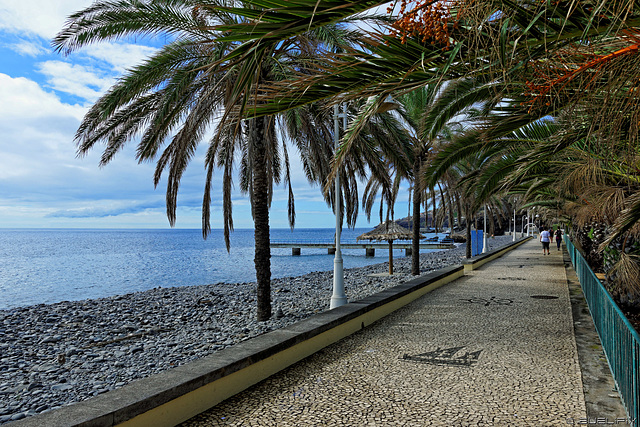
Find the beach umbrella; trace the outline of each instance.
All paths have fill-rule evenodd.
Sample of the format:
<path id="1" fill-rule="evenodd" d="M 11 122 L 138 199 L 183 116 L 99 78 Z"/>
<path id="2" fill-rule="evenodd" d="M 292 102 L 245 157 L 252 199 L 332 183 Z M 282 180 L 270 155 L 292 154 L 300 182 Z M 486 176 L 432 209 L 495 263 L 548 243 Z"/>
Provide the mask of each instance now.
<path id="1" fill-rule="evenodd" d="M 357 237 L 357 241 L 363 240 L 388 241 L 389 245 L 389 274 L 393 275 L 393 262 L 392 253 L 394 240 L 411 240 L 413 236 L 412 231 L 409 230 L 399 225 L 393 221 L 387 221 L 380 224 L 372 230 Z M 425 238 L 421 234 L 419 238 Z"/>

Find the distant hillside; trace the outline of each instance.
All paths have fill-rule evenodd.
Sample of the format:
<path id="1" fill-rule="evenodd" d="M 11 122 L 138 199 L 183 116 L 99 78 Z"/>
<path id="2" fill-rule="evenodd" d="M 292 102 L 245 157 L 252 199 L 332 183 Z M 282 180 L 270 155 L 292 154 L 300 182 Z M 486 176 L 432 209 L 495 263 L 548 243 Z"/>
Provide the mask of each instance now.
<path id="1" fill-rule="evenodd" d="M 411 228 L 413 223 L 413 219 L 411 216 L 407 216 L 407 217 L 395 220 L 396 223 L 401 226 L 407 228 Z M 426 228 L 427 226 L 427 217 L 430 225 L 431 223 L 431 215 L 426 214 L 428 213 L 423 212 L 422 214 L 421 212 L 420 223 L 420 228 Z"/>
<path id="2" fill-rule="evenodd" d="M 420 228 L 427 228 L 429 223 L 429 228 L 432 223 L 432 215 L 427 213 L 423 212 L 420 218 Z M 407 217 L 395 220 L 397 224 L 409 229 L 412 229 L 413 219 L 411 216 L 407 216 Z M 449 227 L 447 218 L 445 218 L 443 226 L 445 229 Z"/>

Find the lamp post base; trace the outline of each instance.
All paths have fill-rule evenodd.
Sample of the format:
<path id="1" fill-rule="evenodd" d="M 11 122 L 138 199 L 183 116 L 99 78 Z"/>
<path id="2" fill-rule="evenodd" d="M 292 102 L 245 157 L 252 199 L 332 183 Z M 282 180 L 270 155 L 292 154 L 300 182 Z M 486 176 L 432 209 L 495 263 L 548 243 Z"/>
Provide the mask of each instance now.
<path id="1" fill-rule="evenodd" d="M 330 301 L 330 309 L 333 309 L 348 303 L 344 290 L 344 282 L 343 265 L 343 261 L 340 255 L 336 253 L 336 257 L 334 260 L 334 275 L 333 290 L 333 294 Z"/>
<path id="2" fill-rule="evenodd" d="M 333 309 L 339 307 L 348 303 L 346 296 L 340 297 L 336 297 L 332 296 L 330 304 L 330 309 Z"/>

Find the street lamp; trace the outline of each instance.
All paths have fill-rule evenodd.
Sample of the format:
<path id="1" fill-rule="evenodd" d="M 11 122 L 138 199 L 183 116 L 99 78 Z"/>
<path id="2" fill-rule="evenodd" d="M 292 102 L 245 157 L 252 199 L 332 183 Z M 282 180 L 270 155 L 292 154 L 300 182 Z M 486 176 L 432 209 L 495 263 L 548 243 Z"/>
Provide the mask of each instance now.
<path id="1" fill-rule="evenodd" d="M 515 243 L 516 237 L 515 238 L 516 231 L 516 212 L 514 208 L 513 217 L 513 224 L 512 241 L 514 241 Z"/>
<path id="2" fill-rule="evenodd" d="M 486 253 L 487 251 L 487 241 L 486 237 L 487 231 L 487 217 L 486 219 L 487 213 L 487 208 L 485 203 L 484 208 L 484 215 L 483 238 L 483 246 L 482 253 Z"/>
<path id="3" fill-rule="evenodd" d="M 341 306 L 347 303 L 347 300 L 344 289 L 344 281 L 343 260 L 341 252 L 341 214 L 340 207 L 341 201 L 340 174 L 338 170 L 335 180 L 335 193 L 334 210 L 336 221 L 335 239 L 336 247 L 334 262 L 333 293 L 330 302 L 330 309 Z M 339 106 L 334 104 L 334 145 L 336 154 L 339 146 Z M 346 130 L 347 120 L 347 109 L 346 102 L 343 106 L 343 126 Z"/>
<path id="4" fill-rule="evenodd" d="M 525 236 L 524 235 L 525 221 L 526 218 L 528 223 L 528 219 L 526 215 L 523 215 L 521 220 L 522 224 L 521 231 L 521 237 Z"/>

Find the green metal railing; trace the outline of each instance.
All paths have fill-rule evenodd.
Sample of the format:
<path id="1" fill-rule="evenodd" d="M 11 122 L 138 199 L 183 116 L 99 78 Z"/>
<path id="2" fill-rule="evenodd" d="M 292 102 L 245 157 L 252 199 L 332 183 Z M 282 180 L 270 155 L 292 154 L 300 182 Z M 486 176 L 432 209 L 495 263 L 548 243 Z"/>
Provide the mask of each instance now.
<path id="1" fill-rule="evenodd" d="M 565 242 L 592 316 L 594 324 L 601 341 L 608 363 L 631 424 L 637 426 L 640 421 L 640 336 L 614 301 L 611 296 L 590 268 L 580 252 L 566 235 Z"/>

